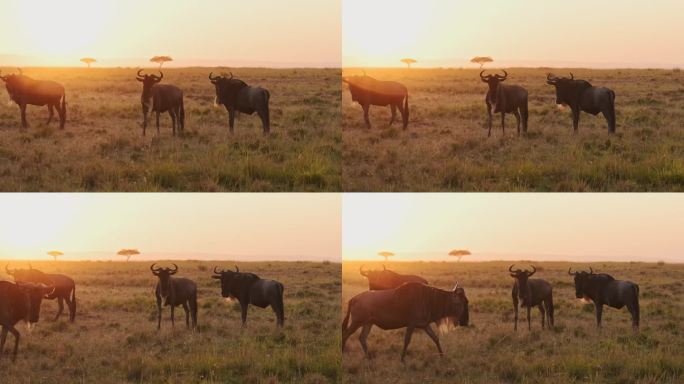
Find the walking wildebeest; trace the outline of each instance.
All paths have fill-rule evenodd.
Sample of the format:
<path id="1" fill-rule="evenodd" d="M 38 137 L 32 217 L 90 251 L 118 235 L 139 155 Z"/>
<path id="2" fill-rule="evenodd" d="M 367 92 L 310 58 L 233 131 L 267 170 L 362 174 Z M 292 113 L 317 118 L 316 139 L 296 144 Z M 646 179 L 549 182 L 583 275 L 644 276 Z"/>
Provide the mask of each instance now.
<path id="1" fill-rule="evenodd" d="M 441 356 L 443 352 L 438 337 L 430 326 L 431 322 L 441 326 L 457 325 L 467 326 L 469 321 L 468 304 L 464 289 L 456 285 L 453 291 L 447 291 L 413 282 L 404 284 L 396 289 L 376 291 L 366 291 L 355 296 L 349 301 L 347 313 L 342 324 L 343 338 L 342 350 L 344 350 L 347 339 L 361 327 L 363 327 L 359 340 L 364 352 L 368 357 L 368 350 L 366 340 L 374 324 L 384 330 L 406 328 L 404 343 L 401 359 L 403 361 L 414 330 L 418 328 L 424 330 L 436 345 Z"/>
<path id="2" fill-rule="evenodd" d="M 552 77 L 551 73 L 547 75 L 547 84 L 555 86 L 556 92 L 556 104 L 561 105 L 568 105 L 572 112 L 574 132 L 578 133 L 579 120 L 581 111 L 595 115 L 602 113 L 608 123 L 609 133 L 615 133 L 616 127 L 615 100 L 615 92 L 610 89 L 603 87 L 594 87 L 588 81 L 582 80 L 575 80 L 574 75 L 570 72 L 571 78 L 566 78 Z"/>
<path id="3" fill-rule="evenodd" d="M 213 72 L 208 75 L 211 82 L 215 86 L 216 96 L 215 104 L 222 104 L 228 112 L 230 134 L 234 132 L 235 111 L 251 115 L 256 111 L 262 122 L 263 132 L 265 135 L 270 133 L 270 116 L 269 107 L 270 93 L 265 88 L 248 86 L 244 81 L 234 78 L 231 71 L 230 78 L 223 76 L 219 76 L 213 77 Z"/>
<path id="4" fill-rule="evenodd" d="M 66 99 L 64 87 L 59 83 L 52 81 L 38 81 L 24 75 L 20 68 L 18 74 L 12 74 L 0 77 L 5 83 L 10 99 L 18 105 L 21 111 L 22 127 L 27 129 L 28 125 L 26 117 L 26 109 L 27 105 L 43 106 L 47 105 L 49 110 L 49 116 L 47 124 L 50 124 L 54 115 L 54 109 L 57 109 L 60 120 L 60 128 L 64 130 L 66 119 Z"/>
<path id="5" fill-rule="evenodd" d="M 528 330 L 531 330 L 531 308 L 535 306 L 539 308 L 541 315 L 541 321 L 542 329 L 545 329 L 545 321 L 548 322 L 549 327 L 553 327 L 554 323 L 554 312 L 552 294 L 552 286 L 546 281 L 542 279 L 528 279 L 536 273 L 536 268 L 532 265 L 532 271 L 518 269 L 514 270 L 512 269 L 514 265 L 510 265 L 509 270 L 510 274 L 515 280 L 512 290 L 512 299 L 514 308 L 515 316 L 514 330 L 517 330 L 519 307 L 525 307 L 527 311 Z"/>
<path id="6" fill-rule="evenodd" d="M 577 298 L 589 299 L 595 304 L 597 327 L 601 328 L 603 305 L 607 305 L 614 308 L 620 309 L 626 306 L 632 317 L 632 326 L 634 331 L 638 331 L 640 318 L 639 295 L 639 286 L 635 283 L 629 281 L 615 280 L 611 275 L 594 273 L 592 267 L 589 272 L 584 271 L 574 272 L 569 268 L 568 273 L 574 277 L 574 280 Z"/>
<path id="7" fill-rule="evenodd" d="M 54 290 L 51 294 L 46 296 L 45 299 L 53 300 L 57 298 L 58 307 L 58 311 L 54 319 L 55 322 L 61 315 L 64 309 L 64 303 L 65 301 L 69 309 L 69 320 L 74 323 L 76 312 L 75 283 L 73 279 L 63 274 L 48 274 L 33 268 L 29 264 L 29 269 L 18 269 L 10 270 L 6 264 L 6 273 L 14 278 L 15 282 L 21 282 L 43 284 L 47 286 L 53 286 Z"/>
<path id="8" fill-rule="evenodd" d="M 225 270 L 218 271 L 216 266 L 214 269 L 214 274 L 212 278 L 220 280 L 223 298 L 234 298 L 238 300 L 241 310 L 242 326 L 244 327 L 246 323 L 248 305 L 251 304 L 261 308 L 265 308 L 271 306 L 276 315 L 278 326 L 284 326 L 284 307 L 283 298 L 284 286 L 279 282 L 272 280 L 261 279 L 257 274 L 240 272 L 237 266 L 235 271 Z"/>
<path id="9" fill-rule="evenodd" d="M 485 100 L 487 108 L 488 118 L 488 137 L 491 137 L 492 121 L 492 113 L 501 113 L 501 120 L 502 132 L 505 133 L 505 113 L 512 113 L 516 117 L 517 123 L 517 132 L 519 136 L 522 121 L 523 133 L 527 132 L 529 112 L 528 111 L 528 92 L 523 87 L 516 85 L 504 85 L 500 83 L 508 79 L 508 73 L 503 69 L 504 75 L 502 76 L 498 74 L 483 76 L 484 70 L 480 74 L 481 80 L 489 85 Z"/>
<path id="10" fill-rule="evenodd" d="M 363 76 L 343 77 L 343 82 L 349 85 L 350 92 L 353 100 L 362 106 L 364 113 L 364 118 L 367 128 L 371 128 L 371 123 L 369 117 L 369 110 L 371 105 L 378 106 L 391 106 L 391 119 L 388 125 L 392 125 L 396 117 L 396 111 L 398 108 L 402 116 L 403 125 L 403 129 L 407 129 L 409 120 L 409 103 L 408 105 L 409 94 L 407 88 L 401 83 L 390 81 L 380 81 L 364 74 Z"/>
<path id="11" fill-rule="evenodd" d="M 15 361 L 17 355 L 20 336 L 20 334 L 15 327 L 20 320 L 24 320 L 30 327 L 39 321 L 40 310 L 41 302 L 44 296 L 52 293 L 55 287 L 50 287 L 43 284 L 23 283 L 24 282 L 14 283 L 6 281 L 0 281 L 0 326 L 2 326 L 2 331 L 0 337 L 0 357 L 2 356 L 8 332 L 12 333 L 15 338 L 15 343 L 13 352 L 12 361 Z"/>
<path id="12" fill-rule="evenodd" d="M 176 135 L 176 126 L 178 123 L 179 131 L 184 131 L 185 116 L 183 95 L 183 91 L 179 88 L 175 86 L 166 84 L 159 84 L 164 76 L 160 70 L 160 76 L 152 75 L 141 75 L 142 69 L 137 72 L 136 80 L 143 83 L 143 89 L 141 97 L 141 101 L 144 120 L 143 121 L 143 135 L 145 136 L 146 132 L 148 112 L 156 112 L 156 124 L 158 135 L 160 131 L 160 114 L 168 111 L 173 123 L 173 135 Z"/>
<path id="13" fill-rule="evenodd" d="M 149 267 L 153 274 L 157 276 L 159 280 L 156 286 L 155 293 L 158 312 L 158 330 L 160 329 L 162 309 L 162 299 L 164 299 L 163 306 L 170 306 L 172 326 L 175 326 L 174 311 L 176 306 L 182 305 L 185 312 L 186 322 L 186 328 L 190 328 L 189 318 L 192 316 L 192 330 L 196 329 L 197 325 L 197 285 L 191 280 L 186 278 L 172 277 L 178 270 L 178 266 L 173 263 L 174 269 L 168 268 L 154 268 L 156 262 Z"/>
<path id="14" fill-rule="evenodd" d="M 359 269 L 360 274 L 368 279 L 369 290 L 378 290 L 393 289 L 398 287 L 405 283 L 414 282 L 428 285 L 428 281 L 419 276 L 413 275 L 407 275 L 399 274 L 393 271 L 389 270 L 383 265 L 383 270 L 369 270 L 363 271 L 363 264 Z"/>

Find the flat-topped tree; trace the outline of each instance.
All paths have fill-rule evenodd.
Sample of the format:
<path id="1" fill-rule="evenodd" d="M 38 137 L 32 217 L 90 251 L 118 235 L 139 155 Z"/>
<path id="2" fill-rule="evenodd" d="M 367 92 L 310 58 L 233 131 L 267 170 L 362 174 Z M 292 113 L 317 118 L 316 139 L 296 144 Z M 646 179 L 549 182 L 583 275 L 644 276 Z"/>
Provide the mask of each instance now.
<path id="1" fill-rule="evenodd" d="M 407 65 L 408 69 L 410 69 L 412 64 L 416 63 L 417 61 L 417 60 L 410 58 L 406 58 L 399 60 L 403 63 Z"/>
<path id="2" fill-rule="evenodd" d="M 384 257 L 385 261 L 387 262 L 389 257 L 391 257 L 395 255 L 394 253 L 387 251 L 383 251 L 378 253 L 378 256 Z"/>
<path id="3" fill-rule="evenodd" d="M 117 255 L 121 256 L 126 257 L 126 261 L 129 262 L 131 257 L 135 255 L 139 255 L 141 253 L 136 249 L 122 249 L 117 252 Z"/>
<path id="4" fill-rule="evenodd" d="M 489 63 L 494 61 L 492 57 L 486 56 L 476 56 L 470 60 L 470 62 L 481 65 L 480 66 L 480 69 L 482 69 L 484 65 L 484 64 Z"/>
<path id="5" fill-rule="evenodd" d="M 159 68 L 161 69 L 164 63 L 167 62 L 173 61 L 173 58 L 169 56 L 155 56 L 150 59 L 150 62 L 158 63 L 159 64 Z"/>
<path id="6" fill-rule="evenodd" d="M 80 59 L 80 61 L 86 64 L 88 68 L 91 68 L 91 64 L 97 62 L 97 60 L 93 58 L 84 58 Z"/>
<path id="7" fill-rule="evenodd" d="M 64 255 L 63 252 L 54 250 L 46 253 L 50 256 L 53 257 L 54 261 L 57 261 L 57 258 Z"/>
<path id="8" fill-rule="evenodd" d="M 457 258 L 457 262 L 460 262 L 462 258 L 462 257 L 471 255 L 471 252 L 467 250 L 463 249 L 454 249 L 447 254 L 450 256 L 455 257 Z"/>

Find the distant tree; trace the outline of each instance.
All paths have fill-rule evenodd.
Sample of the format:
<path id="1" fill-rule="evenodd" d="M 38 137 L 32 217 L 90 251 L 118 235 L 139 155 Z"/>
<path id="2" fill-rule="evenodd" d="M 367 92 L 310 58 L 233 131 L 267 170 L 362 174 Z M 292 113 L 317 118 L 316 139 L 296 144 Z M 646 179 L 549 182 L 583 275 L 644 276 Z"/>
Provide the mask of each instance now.
<path id="1" fill-rule="evenodd" d="M 167 62 L 173 61 L 173 58 L 169 56 L 155 56 L 150 59 L 150 62 L 158 63 L 159 64 L 159 68 L 161 69 L 164 63 Z"/>
<path id="2" fill-rule="evenodd" d="M 135 255 L 139 255 L 141 253 L 136 249 L 122 249 L 117 252 L 117 255 L 121 256 L 126 257 L 126 261 L 129 262 L 131 257 Z"/>
<path id="3" fill-rule="evenodd" d="M 486 56 L 477 56 L 469 60 L 473 63 L 479 64 L 480 65 L 480 69 L 483 68 L 484 64 L 489 63 L 494 61 L 493 58 Z"/>
<path id="4" fill-rule="evenodd" d="M 411 64 L 413 64 L 417 62 L 417 60 L 410 58 L 406 58 L 399 60 L 403 63 L 406 64 L 409 69 L 411 68 Z"/>
<path id="5" fill-rule="evenodd" d="M 87 65 L 87 67 L 90 68 L 92 63 L 98 62 L 97 61 L 97 60 L 93 58 L 83 58 L 79 60 Z"/>
<path id="6" fill-rule="evenodd" d="M 57 258 L 64 255 L 63 252 L 58 251 L 54 250 L 46 253 L 50 256 L 53 257 L 54 261 L 57 261 Z"/>
<path id="7" fill-rule="evenodd" d="M 457 257 L 457 262 L 460 262 L 463 256 L 466 256 L 471 255 L 471 252 L 467 250 L 461 249 L 454 249 L 448 253 L 448 255 L 453 257 Z"/>
<path id="8" fill-rule="evenodd" d="M 395 254 L 391 252 L 387 251 L 383 251 L 378 253 L 379 256 L 384 257 L 385 261 L 388 261 L 388 258 L 394 256 Z"/>

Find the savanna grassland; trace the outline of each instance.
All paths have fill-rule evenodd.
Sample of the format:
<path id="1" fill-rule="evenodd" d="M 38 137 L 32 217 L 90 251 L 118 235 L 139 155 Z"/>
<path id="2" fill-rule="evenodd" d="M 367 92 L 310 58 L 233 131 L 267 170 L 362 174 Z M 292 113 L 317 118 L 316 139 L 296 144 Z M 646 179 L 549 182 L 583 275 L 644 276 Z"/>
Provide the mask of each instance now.
<path id="1" fill-rule="evenodd" d="M 540 316 L 536 307 L 532 312 L 532 330 L 528 332 L 525 311 L 521 312 L 518 332 L 513 332 L 513 312 L 511 296 L 512 279 L 506 271 L 511 262 L 464 263 L 391 263 L 386 266 L 400 273 L 418 274 L 428 279 L 431 285 L 444 289 L 452 289 L 456 280 L 465 288 L 470 308 L 470 326 L 457 328 L 439 336 L 446 355 L 440 358 L 434 345 L 424 332 L 415 332 L 404 365 L 400 361 L 404 330 L 383 331 L 374 326 L 368 339 L 371 360 L 365 359 L 358 340 L 359 331 L 349 339 L 343 357 L 343 381 L 350 383 L 664 383 L 682 383 L 684 375 L 684 265 L 633 263 L 604 263 L 576 264 L 561 262 L 534 262 L 538 270 L 535 277 L 546 279 L 554 286 L 555 326 L 552 330 L 541 331 Z M 615 278 L 634 281 L 640 285 L 641 328 L 639 333 L 632 333 L 629 311 L 604 307 L 602 331 L 596 329 L 593 304 L 587 304 L 575 299 L 573 278 L 566 273 L 569 266 L 576 268 L 589 268 L 612 274 Z M 368 289 L 367 280 L 358 274 L 358 262 L 344 262 L 343 269 L 343 317 L 350 297 Z M 383 268 L 379 263 L 366 263 L 365 268 Z"/>
<path id="2" fill-rule="evenodd" d="M 6 355 L 0 361 L 3 383 L 327 383 L 341 382 L 340 334 L 338 321 L 341 286 L 339 263 L 277 262 L 237 263 L 242 271 L 254 272 L 263 277 L 277 280 L 284 283 L 285 327 L 277 330 L 273 310 L 250 306 L 246 328 L 241 328 L 239 304 L 226 301 L 220 296 L 220 282 L 211 278 L 214 265 L 229 269 L 235 262 L 186 261 L 177 263 L 179 268 L 178 276 L 192 278 L 198 285 L 198 332 L 186 331 L 182 307 L 176 308 L 176 328 L 172 330 L 168 308 L 164 309 L 160 332 L 156 330 L 156 306 L 154 291 L 157 278 L 152 275 L 147 262 L 34 262 L 32 266 L 45 272 L 64 273 L 76 280 L 77 315 L 75 324 L 69 323 L 66 315 L 56 322 L 52 321 L 57 305 L 55 301 L 43 300 L 40 322 L 29 336 L 22 322 L 16 325 L 23 337 L 16 362 L 12 364 Z M 24 267 L 21 263 L 13 262 L 11 267 Z M 14 338 L 10 336 L 7 343 L 13 345 Z"/>
<path id="3" fill-rule="evenodd" d="M 507 84 L 518 84 L 528 89 L 530 114 L 528 135 L 517 137 L 515 116 L 507 114 L 505 136 L 501 132 L 500 115 L 494 116 L 492 136 L 488 139 L 485 97 L 488 87 L 479 78 L 479 69 L 366 69 L 367 74 L 381 80 L 400 81 L 409 88 L 411 115 L 408 131 L 403 131 L 400 123 L 389 127 L 390 107 L 371 107 L 372 130 L 365 129 L 362 108 L 353 102 L 346 86 L 342 96 L 343 187 L 346 191 L 684 191 L 684 75 L 678 70 L 632 70 L 532 69 L 510 68 Z M 569 107 L 562 111 L 555 105 L 555 88 L 546 84 L 546 73 L 553 72 L 559 76 L 568 76 L 571 70 L 577 78 L 589 80 L 593 85 L 611 87 L 616 93 L 617 134 L 609 135 L 604 117 L 581 113 L 579 133 L 574 135 Z M 360 69 L 344 69 L 344 76 L 362 75 Z"/>
<path id="4" fill-rule="evenodd" d="M 153 117 L 148 120 L 147 137 L 142 137 L 141 83 L 135 80 L 136 69 L 84 69 L 23 68 L 24 74 L 39 80 L 55 80 L 65 85 L 67 102 L 67 126 L 63 132 L 55 121 L 47 127 L 48 107 L 28 106 L 27 118 L 31 127 L 22 130 L 19 109 L 16 104 L 0 103 L 0 190 L 5 191 L 336 191 L 341 189 L 340 69 L 260 69 L 232 68 L 234 75 L 251 85 L 264 87 L 270 91 L 271 137 L 263 137 L 261 123 L 257 115 L 237 114 L 234 136 L 229 135 L 227 112 L 223 106 L 214 108 L 215 89 L 208 79 L 210 68 L 165 69 L 162 84 L 174 84 L 183 89 L 185 98 L 186 126 L 184 134 L 173 138 L 169 114 L 161 115 L 161 133 L 157 135 Z M 16 72 L 16 68 L 0 68 L 4 74 Z M 0 88 L 0 98 L 8 98 L 3 84 Z M 213 69 L 215 74 L 228 69 Z"/>

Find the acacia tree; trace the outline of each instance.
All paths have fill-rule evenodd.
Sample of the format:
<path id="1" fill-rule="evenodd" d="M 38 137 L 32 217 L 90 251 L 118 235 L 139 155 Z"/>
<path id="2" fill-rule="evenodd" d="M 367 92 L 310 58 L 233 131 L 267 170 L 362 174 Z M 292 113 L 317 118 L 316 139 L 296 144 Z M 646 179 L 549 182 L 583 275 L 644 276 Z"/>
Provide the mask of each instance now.
<path id="1" fill-rule="evenodd" d="M 417 60 L 410 58 L 405 58 L 400 60 L 403 63 L 407 65 L 408 69 L 412 68 L 411 67 L 411 64 L 413 64 L 417 62 Z"/>
<path id="2" fill-rule="evenodd" d="M 54 261 L 57 261 L 57 258 L 64 255 L 63 252 L 58 251 L 54 250 L 46 253 L 50 256 L 53 257 Z"/>
<path id="3" fill-rule="evenodd" d="M 150 62 L 158 63 L 159 65 L 159 69 L 161 69 L 164 63 L 167 62 L 173 61 L 173 58 L 169 56 L 155 56 L 150 59 Z"/>
<path id="4" fill-rule="evenodd" d="M 80 59 L 80 61 L 86 64 L 88 68 L 91 68 L 91 64 L 97 62 L 97 60 L 93 58 L 85 57 L 87 58 L 84 58 Z"/>
<path id="5" fill-rule="evenodd" d="M 471 252 L 467 250 L 461 249 L 454 249 L 448 253 L 448 255 L 453 257 L 457 257 L 457 262 L 460 262 L 463 256 L 466 256 L 471 255 Z"/>
<path id="6" fill-rule="evenodd" d="M 476 56 L 470 60 L 472 63 L 479 64 L 481 69 L 483 68 L 484 64 L 489 63 L 494 61 L 493 58 L 492 58 L 488 56 Z"/>
<path id="7" fill-rule="evenodd" d="M 117 255 L 121 256 L 126 257 L 126 261 L 129 262 L 131 257 L 135 255 L 139 255 L 141 253 L 136 249 L 122 249 L 117 252 Z"/>
<path id="8" fill-rule="evenodd" d="M 378 253 L 378 256 L 384 257 L 385 261 L 387 262 L 389 257 L 391 257 L 395 255 L 394 253 L 387 251 L 383 251 Z"/>

